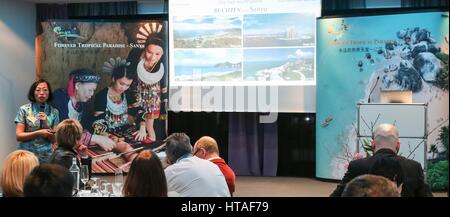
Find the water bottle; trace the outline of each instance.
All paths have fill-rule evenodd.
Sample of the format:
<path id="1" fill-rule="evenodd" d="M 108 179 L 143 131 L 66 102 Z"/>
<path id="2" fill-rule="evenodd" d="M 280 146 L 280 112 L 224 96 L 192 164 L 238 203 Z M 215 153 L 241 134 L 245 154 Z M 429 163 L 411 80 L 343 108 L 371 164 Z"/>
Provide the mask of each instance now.
<path id="1" fill-rule="evenodd" d="M 77 160 L 75 156 L 72 160 L 72 164 L 69 170 L 72 175 L 74 180 L 74 184 L 73 189 L 76 189 L 77 192 L 79 189 L 80 174 L 80 170 L 77 164 Z"/>

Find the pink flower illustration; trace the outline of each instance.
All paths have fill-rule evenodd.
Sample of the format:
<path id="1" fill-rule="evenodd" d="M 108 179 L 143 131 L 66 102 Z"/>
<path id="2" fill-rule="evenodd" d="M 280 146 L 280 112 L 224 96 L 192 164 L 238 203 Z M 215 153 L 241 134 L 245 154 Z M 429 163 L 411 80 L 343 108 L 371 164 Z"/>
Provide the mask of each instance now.
<path id="1" fill-rule="evenodd" d="M 362 153 L 356 153 L 355 155 L 354 153 L 353 160 L 361 159 L 365 157 Z"/>

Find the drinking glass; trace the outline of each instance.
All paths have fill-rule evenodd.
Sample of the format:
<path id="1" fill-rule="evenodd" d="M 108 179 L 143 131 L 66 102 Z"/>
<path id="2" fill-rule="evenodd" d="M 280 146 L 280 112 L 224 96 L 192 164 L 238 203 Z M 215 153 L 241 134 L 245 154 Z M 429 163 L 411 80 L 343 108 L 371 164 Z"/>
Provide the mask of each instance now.
<path id="1" fill-rule="evenodd" d="M 115 173 L 115 177 L 114 182 L 112 185 L 113 192 L 116 197 L 120 197 L 122 195 L 123 179 L 123 173 L 121 168 L 118 168 Z"/>
<path id="2" fill-rule="evenodd" d="M 91 196 L 96 197 L 100 195 L 98 182 L 99 178 L 93 178 L 95 177 L 91 178 L 93 180 L 93 184 L 91 186 Z"/>
<path id="3" fill-rule="evenodd" d="M 108 186 L 111 184 L 106 180 L 102 180 L 101 179 L 100 184 L 101 182 L 100 191 L 102 195 L 102 197 L 108 197 L 110 196 L 110 192 L 108 188 Z"/>
<path id="4" fill-rule="evenodd" d="M 86 185 L 89 180 L 89 170 L 88 165 L 82 165 L 80 171 L 80 178 L 83 184 L 84 188 L 85 191 L 86 189 Z"/>

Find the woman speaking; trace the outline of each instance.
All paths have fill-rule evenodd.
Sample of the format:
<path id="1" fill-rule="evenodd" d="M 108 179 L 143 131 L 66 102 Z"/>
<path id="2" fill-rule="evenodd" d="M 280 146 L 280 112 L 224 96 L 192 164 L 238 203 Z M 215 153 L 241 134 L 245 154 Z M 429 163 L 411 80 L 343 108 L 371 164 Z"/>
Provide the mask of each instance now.
<path id="1" fill-rule="evenodd" d="M 59 124 L 59 115 L 58 110 L 49 105 L 47 102 L 52 99 L 52 93 L 50 85 L 47 81 L 41 79 L 33 83 L 29 89 L 28 98 L 30 102 L 20 107 L 15 119 L 16 127 L 16 138 L 20 143 L 18 149 L 32 151 L 38 158 L 40 163 L 47 163 L 52 153 L 52 144 L 54 141 L 54 127 Z"/>

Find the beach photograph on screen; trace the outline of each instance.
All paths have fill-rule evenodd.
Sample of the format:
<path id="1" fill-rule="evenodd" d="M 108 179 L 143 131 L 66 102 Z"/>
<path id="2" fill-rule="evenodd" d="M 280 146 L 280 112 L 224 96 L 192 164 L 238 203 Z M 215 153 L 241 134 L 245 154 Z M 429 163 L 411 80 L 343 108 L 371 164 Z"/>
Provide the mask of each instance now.
<path id="1" fill-rule="evenodd" d="M 315 40 L 315 17 L 308 14 L 296 13 L 290 13 L 286 14 L 262 14 L 244 15 L 243 22 L 243 47 L 273 47 L 296 46 L 314 46 Z"/>
<path id="2" fill-rule="evenodd" d="M 314 81 L 314 48 L 270 48 L 266 49 L 244 49 L 244 63 L 243 67 L 244 75 L 244 80 L 249 81 Z"/>
<path id="3" fill-rule="evenodd" d="M 242 63 L 242 49 L 197 49 L 181 50 L 179 49 L 174 51 L 174 58 L 178 61 L 175 63 L 174 78 L 175 81 L 235 81 L 242 80 L 242 71 L 241 67 Z"/>
<path id="4" fill-rule="evenodd" d="M 240 17 L 217 17 L 213 16 L 191 17 L 188 18 L 184 17 L 175 17 L 173 23 L 174 35 L 174 48 L 234 48 L 241 47 L 241 41 L 242 22 Z"/>

